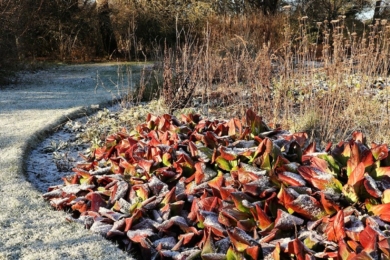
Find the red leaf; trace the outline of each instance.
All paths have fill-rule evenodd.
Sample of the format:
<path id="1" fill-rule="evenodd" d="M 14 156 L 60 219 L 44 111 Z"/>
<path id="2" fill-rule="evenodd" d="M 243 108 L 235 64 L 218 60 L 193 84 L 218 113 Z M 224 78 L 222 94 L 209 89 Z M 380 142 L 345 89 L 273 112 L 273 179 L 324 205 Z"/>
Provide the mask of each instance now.
<path id="1" fill-rule="evenodd" d="M 207 131 L 204 136 L 204 142 L 207 147 L 213 149 L 218 147 L 218 140 L 214 134 L 213 132 Z"/>
<path id="2" fill-rule="evenodd" d="M 314 167 L 306 166 L 299 166 L 298 169 L 299 174 L 307 181 L 311 183 L 314 187 L 320 190 L 323 190 L 327 188 L 330 184 L 334 184 L 334 178 L 331 174 L 324 172 L 323 172 L 318 169 Z"/>
<path id="3" fill-rule="evenodd" d="M 358 131 L 354 131 L 352 134 L 353 140 L 356 142 L 364 143 L 364 138 L 362 133 Z"/>
<path id="4" fill-rule="evenodd" d="M 279 173 L 277 176 L 279 180 L 288 185 L 295 186 L 305 186 L 306 184 L 305 180 L 298 174 L 293 173 L 291 172 L 286 171 Z"/>
<path id="5" fill-rule="evenodd" d="M 250 209 L 252 214 L 258 225 L 261 230 L 265 230 L 268 227 L 273 223 L 270 219 L 261 208 L 259 204 L 256 204 L 255 207 Z"/>
<path id="6" fill-rule="evenodd" d="M 301 194 L 293 201 L 288 204 L 288 208 L 289 208 L 309 219 L 312 220 L 317 220 L 321 218 L 327 214 L 324 210 L 324 209 L 320 203 L 313 197 L 305 194 Z"/>
<path id="7" fill-rule="evenodd" d="M 203 224 L 206 229 L 207 227 L 210 231 L 210 232 L 214 234 L 214 236 L 221 237 L 225 237 L 226 233 L 225 227 L 222 226 L 221 223 L 219 223 L 217 214 L 207 214 L 204 218 Z"/>
<path id="8" fill-rule="evenodd" d="M 335 241 L 337 242 L 344 239 L 346 236 L 344 222 L 344 211 L 340 210 L 335 216 L 328 221 L 328 224 L 325 231 L 328 240 Z"/>
<path id="9" fill-rule="evenodd" d="M 231 187 L 221 187 L 220 190 L 220 192 L 222 200 L 224 200 L 231 201 L 231 193 L 236 191 L 237 190 Z"/>
<path id="10" fill-rule="evenodd" d="M 321 203 L 325 210 L 328 215 L 331 215 L 337 211 L 341 209 L 340 208 L 336 203 L 331 200 L 326 199 L 325 194 L 324 192 L 321 192 Z"/>
<path id="11" fill-rule="evenodd" d="M 242 252 L 246 250 L 248 248 L 252 246 L 255 242 L 253 238 L 252 238 L 239 228 L 234 228 L 234 230 L 233 231 L 229 230 L 227 230 L 228 235 L 233 245 L 238 252 Z"/>
<path id="12" fill-rule="evenodd" d="M 160 205 L 163 206 L 167 205 L 168 204 L 176 201 L 175 190 L 176 192 L 176 187 L 173 187 L 170 191 L 166 193 L 163 200 L 162 200 Z"/>
<path id="13" fill-rule="evenodd" d="M 347 162 L 347 175 L 350 176 L 350 175 L 361 162 L 360 157 L 359 144 L 355 143 L 354 142 L 351 146 L 351 152 L 350 157 Z M 363 165 L 364 167 L 364 164 Z"/>
<path id="14" fill-rule="evenodd" d="M 380 241 L 379 240 L 378 245 L 379 249 L 382 251 L 385 256 L 389 258 L 390 256 L 390 247 L 388 239 L 384 239 Z"/>
<path id="15" fill-rule="evenodd" d="M 338 259 L 343 260 L 347 260 L 354 259 L 354 258 L 356 255 L 356 253 L 352 252 L 348 247 L 344 240 L 339 240 L 338 243 L 339 248 L 338 253 Z"/>
<path id="16" fill-rule="evenodd" d="M 191 155 L 193 157 L 197 156 L 198 152 L 198 149 L 195 144 L 191 141 L 190 140 L 188 144 Z"/>
<path id="17" fill-rule="evenodd" d="M 251 218 L 251 215 L 247 213 L 232 209 L 226 209 L 226 208 L 221 210 L 219 215 L 218 218 L 220 223 L 226 226 L 231 227 L 237 226 L 237 222 L 241 220 L 245 220 Z"/>
<path id="18" fill-rule="evenodd" d="M 149 160 L 142 159 L 140 158 L 138 162 L 138 166 L 145 170 L 147 172 L 145 173 L 150 173 L 150 170 L 153 164 L 153 161 Z"/>
<path id="19" fill-rule="evenodd" d="M 251 259 L 255 260 L 259 259 L 261 251 L 261 247 L 259 246 L 251 246 L 253 247 L 248 247 L 245 251 L 246 255 L 250 257 Z"/>
<path id="20" fill-rule="evenodd" d="M 108 149 L 104 146 L 102 147 L 97 147 L 94 152 L 94 154 L 95 160 L 100 161 L 104 157 L 107 150 Z"/>
<path id="21" fill-rule="evenodd" d="M 376 198 L 380 198 L 382 197 L 382 193 L 378 188 L 375 182 L 375 181 L 370 175 L 366 174 L 365 173 L 364 185 L 365 189 L 372 197 Z"/>
<path id="22" fill-rule="evenodd" d="M 224 177 L 222 176 L 218 176 L 208 182 L 208 185 L 212 188 L 214 197 L 215 196 L 217 196 L 221 198 L 221 195 L 220 190 L 222 186 L 224 181 Z"/>
<path id="23" fill-rule="evenodd" d="M 287 253 L 291 254 L 295 256 L 297 260 L 305 260 L 305 251 L 303 243 L 297 238 L 292 241 L 288 243 L 287 249 Z"/>
<path id="24" fill-rule="evenodd" d="M 88 200 L 92 202 L 91 203 L 90 210 L 93 211 L 98 212 L 100 207 L 105 207 L 107 203 L 105 201 L 101 196 L 99 193 L 95 192 L 90 192 L 84 197 Z"/>
<path id="25" fill-rule="evenodd" d="M 203 163 L 199 162 L 198 161 L 195 165 L 195 170 L 196 168 L 195 175 L 195 182 L 198 186 L 200 184 L 205 176 L 204 172 L 203 171 L 203 166 L 202 168 Z"/>
<path id="26" fill-rule="evenodd" d="M 377 250 L 377 247 L 378 235 L 375 230 L 373 230 L 368 224 L 364 230 L 360 232 L 359 237 L 360 242 L 363 247 L 365 252 L 369 253 L 373 252 Z"/>
<path id="27" fill-rule="evenodd" d="M 236 191 L 231 193 L 231 197 L 234 203 L 236 208 L 240 211 L 243 212 L 250 213 L 250 209 L 243 205 L 243 201 L 245 200 L 250 201 L 250 197 L 246 194 L 242 192 Z"/>
<path id="28" fill-rule="evenodd" d="M 274 251 L 272 253 L 272 259 L 276 260 L 280 260 L 281 258 L 281 250 L 280 243 L 278 242 L 275 247 Z"/>
<path id="29" fill-rule="evenodd" d="M 228 151 L 226 147 L 221 146 L 219 149 L 220 153 L 221 153 L 221 157 L 228 161 L 232 161 L 236 159 L 237 157 L 237 155 L 233 153 Z"/>
<path id="30" fill-rule="evenodd" d="M 375 175 L 374 177 L 376 178 L 384 176 L 390 176 L 390 166 L 385 166 L 387 167 L 380 167 L 375 169 L 374 171 Z"/>
<path id="31" fill-rule="evenodd" d="M 238 170 L 234 170 L 230 172 L 232 177 L 236 180 L 238 179 L 239 182 L 243 185 L 247 184 L 260 178 L 262 178 L 261 177 L 253 173 L 254 172 L 247 171 L 243 168 L 239 168 Z"/>
<path id="32" fill-rule="evenodd" d="M 234 118 L 229 120 L 228 125 L 229 130 L 228 133 L 229 136 L 237 136 L 241 135 L 242 131 L 242 126 L 241 121 L 236 118 Z"/>
<path id="33" fill-rule="evenodd" d="M 302 157 L 302 159 L 303 162 L 309 162 L 311 166 L 325 173 L 329 173 L 328 164 L 324 159 L 314 156 L 306 156 L 308 155 Z"/>
<path id="34" fill-rule="evenodd" d="M 277 228 L 281 230 L 293 230 L 304 223 L 304 220 L 300 218 L 294 216 L 283 211 L 279 209 L 278 209 L 277 213 L 277 217 L 275 220 L 275 228 Z"/>
<path id="35" fill-rule="evenodd" d="M 289 208 L 290 203 L 294 200 L 294 197 L 290 194 L 289 193 L 284 186 L 281 186 L 280 190 L 277 196 L 278 200 L 279 198 L 279 203 L 283 205 L 285 208 Z"/>
<path id="36" fill-rule="evenodd" d="M 195 198 L 192 202 L 190 213 L 188 215 L 188 219 L 192 221 L 193 223 L 197 218 L 197 213 L 199 212 L 199 208 L 198 203 L 199 199 L 197 198 Z"/>
<path id="37" fill-rule="evenodd" d="M 364 251 L 361 252 L 354 257 L 353 260 L 372 260 L 375 259 L 371 257 L 370 254 Z"/>
<path id="38" fill-rule="evenodd" d="M 365 150 L 364 152 L 363 150 L 361 157 L 361 161 L 364 165 L 366 167 L 372 166 L 375 162 L 374 158 L 371 151 L 369 150 Z"/>
<path id="39" fill-rule="evenodd" d="M 254 231 L 254 230 L 256 226 L 256 222 L 252 219 L 245 219 L 243 220 L 239 220 L 237 223 L 237 227 L 247 232 L 249 232 Z"/>
<path id="40" fill-rule="evenodd" d="M 155 234 L 152 229 L 139 229 L 137 230 L 129 230 L 127 233 L 127 237 L 132 241 L 137 243 L 141 243 L 142 239 L 146 238 L 147 237 L 152 236 Z"/>
<path id="41" fill-rule="evenodd" d="M 182 240 L 182 245 L 186 245 L 190 243 L 192 240 L 195 234 L 193 233 L 185 233 L 187 234 L 183 234 L 179 235 L 178 239 L 181 240 Z"/>
<path id="42" fill-rule="evenodd" d="M 329 142 L 326 146 L 324 151 L 327 153 L 331 150 L 332 144 L 332 142 Z"/>
<path id="43" fill-rule="evenodd" d="M 370 210 L 373 214 L 377 216 L 381 219 L 385 221 L 390 222 L 390 203 L 386 203 L 386 204 L 375 205 L 371 206 Z"/>
<path id="44" fill-rule="evenodd" d="M 85 202 L 84 200 L 79 200 L 81 201 L 75 202 L 77 203 L 72 206 L 72 210 L 77 211 L 79 211 L 81 213 L 86 212 L 88 210 L 88 206 Z"/>
<path id="45" fill-rule="evenodd" d="M 119 142 L 120 143 L 116 145 L 115 148 L 117 150 L 117 154 L 119 155 L 125 153 L 126 151 L 127 150 L 133 145 L 137 143 L 138 142 L 129 142 L 134 140 L 130 138 L 126 139 L 124 139 Z"/>
<path id="46" fill-rule="evenodd" d="M 388 146 L 385 144 L 381 144 L 383 145 L 379 145 L 371 149 L 372 154 L 376 161 L 377 160 L 382 160 L 388 157 Z"/>
<path id="47" fill-rule="evenodd" d="M 316 152 L 316 144 L 317 143 L 314 142 L 310 143 L 306 149 L 305 149 L 303 153 L 304 155 L 311 154 Z"/>
<path id="48" fill-rule="evenodd" d="M 217 197 L 209 197 L 198 200 L 198 204 L 199 208 L 206 211 L 219 212 L 222 208 L 222 200 Z"/>
<path id="49" fill-rule="evenodd" d="M 365 167 L 363 163 L 359 163 L 354 169 L 349 176 L 347 184 L 353 186 L 360 181 L 364 179 Z"/>
<path id="50" fill-rule="evenodd" d="M 115 183 L 114 187 L 113 187 L 110 199 L 110 203 L 113 204 L 118 200 L 126 195 L 129 187 L 128 183 L 124 181 L 117 181 L 119 182 Z"/>
<path id="51" fill-rule="evenodd" d="M 363 249 L 359 242 L 357 241 L 359 241 L 359 237 L 357 236 L 358 237 L 354 238 L 356 240 L 348 240 L 347 242 L 348 246 L 352 249 L 353 252 L 361 252 Z M 340 241 L 343 241 L 344 243 L 344 240 L 340 240 L 339 242 L 340 244 Z"/>

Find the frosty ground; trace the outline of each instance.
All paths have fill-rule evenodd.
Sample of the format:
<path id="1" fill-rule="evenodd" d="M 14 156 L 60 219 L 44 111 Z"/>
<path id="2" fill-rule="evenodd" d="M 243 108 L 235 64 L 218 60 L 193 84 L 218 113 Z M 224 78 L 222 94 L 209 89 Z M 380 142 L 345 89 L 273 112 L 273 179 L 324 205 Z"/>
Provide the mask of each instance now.
<path id="1" fill-rule="evenodd" d="M 51 133 L 58 126 L 70 118 L 75 118 L 91 113 L 92 107 L 112 105 L 128 86 L 123 86 L 120 79 L 124 74 L 123 69 L 126 65 L 114 63 L 108 64 L 72 65 L 57 65 L 43 71 L 24 73 L 16 84 L 0 88 L 0 195 L 1 199 L 0 208 L 0 259 L 128 259 L 128 255 L 119 249 L 112 243 L 100 236 L 83 229 L 80 225 L 66 221 L 66 213 L 52 210 L 48 204 L 42 198 L 42 193 L 26 178 L 26 158 L 30 151 Z M 131 65 L 135 75 L 142 65 Z"/>

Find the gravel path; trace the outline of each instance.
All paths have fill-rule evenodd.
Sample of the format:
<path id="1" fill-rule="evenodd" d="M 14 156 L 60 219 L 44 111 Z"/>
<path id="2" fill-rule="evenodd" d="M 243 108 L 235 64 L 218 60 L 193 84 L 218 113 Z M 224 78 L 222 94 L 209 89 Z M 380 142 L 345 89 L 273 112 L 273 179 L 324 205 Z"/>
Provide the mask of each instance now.
<path id="1" fill-rule="evenodd" d="M 57 126 L 69 118 L 79 117 L 91 111 L 87 108 L 97 104 L 110 103 L 118 94 L 118 78 L 124 75 L 117 70 L 124 68 L 116 64 L 93 64 L 89 65 L 63 65 L 47 70 L 36 73 L 27 73 L 22 76 L 20 82 L 16 85 L 8 86 L 0 90 L 0 229 L 0 259 L 125 259 L 129 257 L 119 249 L 114 244 L 74 223 L 68 223 L 65 219 L 66 213 L 52 210 L 31 183 L 27 181 L 25 174 L 25 161 L 29 151 L 48 135 Z M 134 70 L 140 70 L 138 65 Z"/>

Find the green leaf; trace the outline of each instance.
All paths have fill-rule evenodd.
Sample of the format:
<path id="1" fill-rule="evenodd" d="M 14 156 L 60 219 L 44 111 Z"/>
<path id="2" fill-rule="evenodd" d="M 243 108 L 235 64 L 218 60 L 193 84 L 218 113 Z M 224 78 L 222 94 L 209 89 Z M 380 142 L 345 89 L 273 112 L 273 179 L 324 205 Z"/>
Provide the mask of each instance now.
<path id="1" fill-rule="evenodd" d="M 387 190 L 384 190 L 382 197 L 382 203 L 390 203 L 390 189 L 385 189 Z"/>
<path id="2" fill-rule="evenodd" d="M 227 259 L 228 260 L 241 260 L 242 258 L 241 259 L 241 254 L 240 254 L 237 252 L 231 247 L 228 250 L 226 255 Z"/>
<path id="3" fill-rule="evenodd" d="M 251 131 L 252 136 L 256 136 L 263 132 L 269 131 L 270 130 L 264 122 L 263 122 L 261 117 L 260 117 L 254 112 L 250 109 L 246 111 L 246 122 L 249 127 Z"/>
<path id="4" fill-rule="evenodd" d="M 243 212 L 247 213 L 251 213 L 250 208 L 245 207 L 242 202 L 243 200 L 247 200 L 249 199 L 247 195 L 245 193 L 241 192 L 232 192 L 231 195 L 232 198 L 236 208 L 240 211 Z"/>
<path id="5" fill-rule="evenodd" d="M 162 159 L 163 165 L 167 167 L 168 167 L 172 166 L 171 161 L 172 157 L 170 153 L 164 153 Z"/>
<path id="6" fill-rule="evenodd" d="M 310 236 L 308 236 L 303 242 L 306 247 L 310 249 L 314 249 L 319 243 L 319 241 L 315 239 Z"/>
<path id="7" fill-rule="evenodd" d="M 390 166 L 386 166 L 388 167 L 381 167 L 374 169 L 374 171 L 372 172 L 374 176 L 372 177 L 376 178 L 384 176 L 390 176 Z"/>
<path id="8" fill-rule="evenodd" d="M 227 171 L 231 171 L 232 167 L 228 161 L 221 157 L 218 157 L 216 160 L 216 162 L 219 168 L 221 168 L 223 170 Z"/>
<path id="9" fill-rule="evenodd" d="M 201 255 L 213 253 L 216 251 L 215 248 L 214 242 L 210 234 L 210 231 L 204 234 L 207 236 L 204 246 L 203 244 L 203 247 Z"/>
<path id="10" fill-rule="evenodd" d="M 320 154 L 318 157 L 325 160 L 326 161 L 330 167 L 329 167 L 332 172 L 338 175 L 340 174 L 340 167 L 339 165 L 332 155 L 324 154 Z"/>
<path id="11" fill-rule="evenodd" d="M 343 186 L 342 192 L 350 202 L 355 203 L 359 200 L 358 194 L 356 192 L 353 186 L 348 184 L 347 184 Z"/>
<path id="12" fill-rule="evenodd" d="M 262 157 L 263 159 L 262 163 L 260 167 L 262 169 L 264 169 L 270 171 L 272 168 L 270 156 L 268 153 L 264 153 Z"/>
<path id="13" fill-rule="evenodd" d="M 198 156 L 202 158 L 208 158 L 206 159 L 211 160 L 213 155 L 213 150 L 205 146 L 201 146 L 203 147 L 198 147 Z M 199 152 L 200 150 L 200 154 Z"/>

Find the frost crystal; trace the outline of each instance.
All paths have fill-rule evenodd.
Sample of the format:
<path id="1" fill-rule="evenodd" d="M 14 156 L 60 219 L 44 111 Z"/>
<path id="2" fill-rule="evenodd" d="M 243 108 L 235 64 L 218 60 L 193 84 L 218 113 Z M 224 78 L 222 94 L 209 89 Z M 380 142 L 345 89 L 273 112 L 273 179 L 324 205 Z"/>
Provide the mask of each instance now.
<path id="1" fill-rule="evenodd" d="M 303 194 L 302 194 L 298 196 L 292 203 L 297 206 L 304 211 L 312 216 L 317 217 L 323 214 L 323 212 L 322 208 L 315 204 L 309 195 Z"/>
<path id="2" fill-rule="evenodd" d="M 156 240 L 153 242 L 153 246 L 157 247 L 157 246 L 161 244 L 162 248 L 165 249 L 170 249 L 175 246 L 177 242 L 175 238 L 173 237 L 166 237 L 164 238 L 163 238 Z"/>
<path id="3" fill-rule="evenodd" d="M 293 226 L 298 226 L 303 224 L 304 222 L 304 220 L 302 219 L 289 214 L 288 213 L 281 210 L 278 210 L 278 215 L 280 214 L 275 223 L 275 228 L 278 228 L 282 230 L 291 229 L 295 227 Z"/>
<path id="4" fill-rule="evenodd" d="M 286 171 L 282 173 L 282 175 L 286 175 L 285 176 L 295 180 L 295 181 L 300 182 L 298 183 L 302 186 L 305 186 L 306 185 L 306 181 L 298 174 L 292 172 Z"/>

